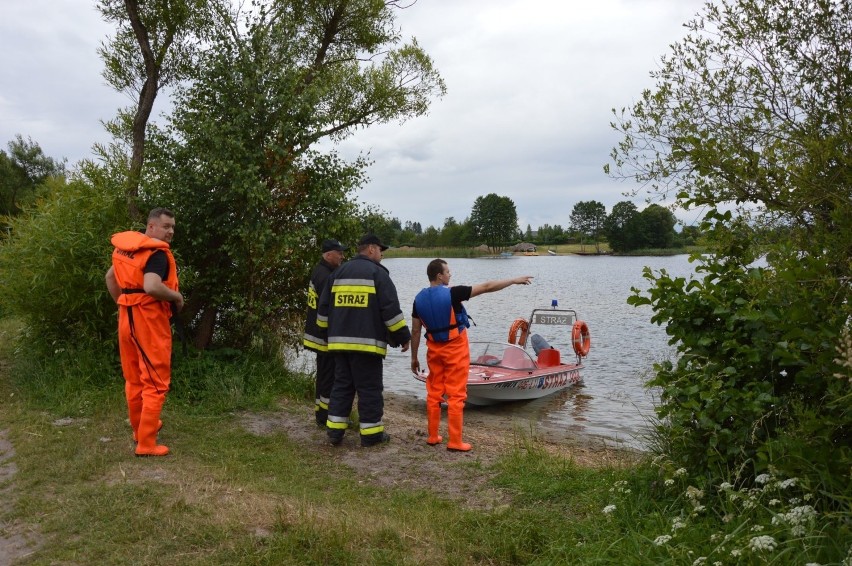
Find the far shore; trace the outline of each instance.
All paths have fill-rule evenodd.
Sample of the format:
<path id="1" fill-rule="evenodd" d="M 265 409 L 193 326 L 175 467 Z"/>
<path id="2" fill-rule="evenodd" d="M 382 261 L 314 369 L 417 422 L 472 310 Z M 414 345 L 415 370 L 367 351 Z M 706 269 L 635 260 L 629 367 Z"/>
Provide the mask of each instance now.
<path id="1" fill-rule="evenodd" d="M 535 249 L 517 250 L 514 246 L 497 250 L 489 249 L 485 246 L 471 247 L 417 247 L 409 246 L 391 247 L 384 252 L 384 258 L 424 258 L 428 257 L 461 258 L 484 258 L 530 256 L 559 256 L 563 255 L 596 256 L 604 255 L 617 257 L 654 256 L 663 256 L 682 255 L 701 251 L 700 247 L 692 246 L 684 248 L 651 249 L 637 250 L 627 253 L 613 253 L 609 248 L 608 244 L 604 243 L 597 247 L 592 244 L 566 244 L 542 246 L 535 246 Z"/>

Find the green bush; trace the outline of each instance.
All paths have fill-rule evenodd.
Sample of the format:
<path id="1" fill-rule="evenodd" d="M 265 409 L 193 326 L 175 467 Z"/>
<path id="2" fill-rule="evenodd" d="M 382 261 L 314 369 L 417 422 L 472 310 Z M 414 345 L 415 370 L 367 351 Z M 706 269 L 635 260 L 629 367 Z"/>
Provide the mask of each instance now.
<path id="1" fill-rule="evenodd" d="M 8 220 L 11 226 L 10 237 L 0 244 L 0 311 L 6 316 L 16 316 L 24 320 L 33 339 L 48 345 L 57 342 L 73 342 L 81 338 L 103 339 L 116 332 L 115 306 L 105 287 L 104 275 L 110 264 L 111 245 L 109 239 L 111 234 L 129 226 L 120 191 L 110 189 L 104 179 L 93 176 L 88 179 L 79 178 L 66 183 L 62 178 L 50 178 L 45 185 L 47 196 L 27 212 Z"/>
<path id="2" fill-rule="evenodd" d="M 849 492 L 852 457 L 852 415 L 849 410 L 850 383 L 837 353 L 849 322 L 848 282 L 832 275 L 830 263 L 819 251 L 804 253 L 779 245 L 766 259 L 766 266 L 754 266 L 747 237 L 731 237 L 717 254 L 699 258 L 698 279 L 671 278 L 665 271 L 655 274 L 646 268 L 645 275 L 653 284 L 645 297 L 636 288 L 629 302 L 635 305 L 650 304 L 655 312 L 652 321 L 665 326 L 680 355 L 677 360 L 658 363 L 649 385 L 661 388 L 661 402 L 657 410 L 662 449 L 678 464 L 693 470 L 705 470 L 709 477 L 721 477 L 733 470 L 746 479 L 773 468 L 788 477 L 808 478 L 810 485 L 823 485 L 828 497 Z"/>

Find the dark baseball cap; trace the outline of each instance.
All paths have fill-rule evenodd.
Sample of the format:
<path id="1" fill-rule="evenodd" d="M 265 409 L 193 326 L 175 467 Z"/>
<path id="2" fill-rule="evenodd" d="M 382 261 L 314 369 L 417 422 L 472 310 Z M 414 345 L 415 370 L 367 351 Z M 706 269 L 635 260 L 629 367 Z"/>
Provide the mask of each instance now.
<path id="1" fill-rule="evenodd" d="M 376 235 L 372 234 L 366 234 L 359 242 L 358 246 L 375 245 L 379 246 L 382 251 L 388 250 L 388 246 L 384 245 L 381 241 Z"/>
<path id="2" fill-rule="evenodd" d="M 342 252 L 345 251 L 345 247 L 337 240 L 333 239 L 326 239 L 322 244 L 322 254 L 331 251 L 338 251 Z"/>

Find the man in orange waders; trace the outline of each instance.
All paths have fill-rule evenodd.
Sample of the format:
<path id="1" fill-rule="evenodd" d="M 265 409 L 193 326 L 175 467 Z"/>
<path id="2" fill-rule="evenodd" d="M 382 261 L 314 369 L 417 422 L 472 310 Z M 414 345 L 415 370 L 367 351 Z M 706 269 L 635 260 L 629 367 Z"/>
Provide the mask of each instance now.
<path id="1" fill-rule="evenodd" d="M 472 449 L 471 445 L 462 441 L 463 409 L 467 395 L 466 390 L 470 360 L 469 345 L 466 329 L 469 325 L 468 316 L 462 302 L 484 293 L 495 292 L 515 284 L 531 284 L 532 276 L 525 276 L 509 279 L 490 281 L 472 286 L 461 286 L 449 287 L 451 274 L 447 263 L 441 259 L 435 259 L 428 264 L 427 271 L 430 286 L 421 290 L 415 298 L 412 314 L 411 368 L 415 373 L 420 371 L 418 352 L 422 326 L 426 328 L 428 377 L 426 381 L 427 393 L 427 413 L 428 445 L 438 445 L 443 439 L 439 434 L 441 411 L 440 404 L 446 394 L 448 408 L 447 413 L 449 438 L 447 449 L 451 451 L 468 451 Z"/>
<path id="2" fill-rule="evenodd" d="M 135 451 L 136 456 L 165 456 L 170 452 L 167 446 L 157 444 L 157 434 L 162 425 L 160 415 L 170 383 L 172 338 L 170 322 L 173 304 L 177 312 L 183 308 L 184 300 L 178 289 L 177 267 L 169 246 L 174 234 L 175 224 L 174 214 L 166 208 L 155 208 L 148 216 L 145 232 L 128 231 L 114 234 L 110 240 L 114 247 L 112 265 L 105 277 L 108 290 L 119 307 L 118 337 L 122 369 L 125 380 L 125 392 L 134 439 L 137 443 Z"/>

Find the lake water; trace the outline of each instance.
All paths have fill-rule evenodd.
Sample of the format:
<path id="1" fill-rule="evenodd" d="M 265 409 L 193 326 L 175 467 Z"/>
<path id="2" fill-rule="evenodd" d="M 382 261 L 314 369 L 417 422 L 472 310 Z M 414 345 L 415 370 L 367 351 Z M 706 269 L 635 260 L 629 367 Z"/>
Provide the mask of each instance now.
<path id="1" fill-rule="evenodd" d="M 507 417 L 523 430 L 536 430 L 545 437 L 556 440 L 580 436 L 599 438 L 608 443 L 642 448 L 641 436 L 653 412 L 653 394 L 642 386 L 650 374 L 654 362 L 670 357 L 673 352 L 664 329 L 650 322 L 651 307 L 632 307 L 625 302 L 632 286 L 645 290 L 649 285 L 642 275 L 643 266 L 648 266 L 655 270 L 664 269 L 672 276 L 689 276 L 694 271 L 686 255 L 666 257 L 542 256 L 517 256 L 506 259 L 471 259 L 447 258 L 454 285 L 472 285 L 489 280 L 531 275 L 535 278 L 530 286 L 512 286 L 498 292 L 481 295 L 466 302 L 467 308 L 476 325 L 469 329 L 471 341 L 507 341 L 510 324 L 517 318 L 527 319 L 533 307 L 549 307 L 555 298 L 561 308 L 573 309 L 589 325 L 592 341 L 591 354 L 585 359 L 581 385 L 541 399 L 486 407 L 468 407 L 465 411 L 479 411 Z M 403 309 L 410 326 L 411 307 L 415 294 L 428 283 L 425 272 L 429 259 L 395 258 L 383 260 L 396 286 Z M 425 386 L 413 377 L 410 370 L 410 354 L 390 348 L 384 367 L 385 391 L 425 399 Z M 569 329 L 562 336 L 543 334 L 551 345 L 572 357 Z M 420 364 L 425 367 L 425 339 L 420 348 Z"/>

